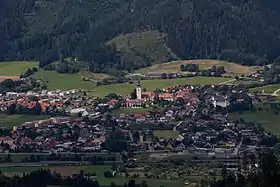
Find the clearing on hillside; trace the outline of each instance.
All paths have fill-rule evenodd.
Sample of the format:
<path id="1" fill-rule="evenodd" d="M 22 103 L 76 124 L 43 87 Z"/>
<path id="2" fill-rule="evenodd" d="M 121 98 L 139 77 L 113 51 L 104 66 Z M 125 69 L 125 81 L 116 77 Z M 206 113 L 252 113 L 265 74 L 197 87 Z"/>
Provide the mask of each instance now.
<path id="1" fill-rule="evenodd" d="M 0 76 L 18 77 L 19 76 L 23 73 L 29 68 L 36 67 L 38 67 L 38 62 L 32 61 L 7 61 L 5 62 L 0 62 Z"/>
<path id="2" fill-rule="evenodd" d="M 166 34 L 153 30 L 154 31 L 136 32 L 127 34 L 123 34 L 116 37 L 107 43 L 110 45 L 114 44 L 116 46 L 116 50 L 121 53 L 122 59 L 127 62 L 131 61 L 134 67 L 144 67 L 141 65 L 149 66 L 149 64 L 143 64 L 148 62 L 151 64 L 167 62 L 170 58 L 177 59 L 177 57 L 167 45 L 166 38 Z"/>
<path id="3" fill-rule="evenodd" d="M 256 70 L 260 68 L 255 66 L 253 67 L 245 66 L 225 61 L 215 60 L 206 60 L 203 59 L 199 60 L 181 60 L 173 61 L 162 64 L 157 64 L 147 68 L 140 69 L 138 72 L 145 73 L 158 72 L 173 73 L 177 73 L 181 72 L 179 67 L 183 64 L 198 64 L 200 69 L 204 70 L 206 69 L 210 69 L 213 65 L 220 66 L 224 66 L 226 71 L 230 74 L 233 75 L 247 75 L 252 73 L 256 71 Z"/>

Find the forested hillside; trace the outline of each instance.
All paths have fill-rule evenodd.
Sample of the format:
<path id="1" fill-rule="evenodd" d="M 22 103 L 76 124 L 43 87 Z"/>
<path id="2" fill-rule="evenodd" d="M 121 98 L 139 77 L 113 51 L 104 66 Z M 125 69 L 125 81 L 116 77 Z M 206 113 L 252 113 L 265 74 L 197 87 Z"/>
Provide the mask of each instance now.
<path id="1" fill-rule="evenodd" d="M 147 66 L 158 61 L 152 56 L 146 56 L 140 52 L 135 53 L 129 58 L 123 58 L 122 52 L 116 49 L 116 45 L 109 41 L 121 34 L 142 32 L 149 30 L 157 31 L 166 37 L 164 45 L 180 58 L 185 59 L 201 58 L 220 59 L 238 62 L 249 65 L 261 64 L 272 61 L 280 55 L 280 0 L 274 0 L 146 0 L 0 0 L 0 61 L 15 60 L 40 60 L 40 66 L 44 66 L 63 57 L 73 57 L 81 61 L 86 61 L 91 71 L 98 72 L 105 72 L 109 69 L 122 69 L 129 70 Z M 139 64 L 131 63 L 135 56 L 145 60 L 137 60 Z M 170 55 L 166 60 L 172 60 L 174 55 Z"/>

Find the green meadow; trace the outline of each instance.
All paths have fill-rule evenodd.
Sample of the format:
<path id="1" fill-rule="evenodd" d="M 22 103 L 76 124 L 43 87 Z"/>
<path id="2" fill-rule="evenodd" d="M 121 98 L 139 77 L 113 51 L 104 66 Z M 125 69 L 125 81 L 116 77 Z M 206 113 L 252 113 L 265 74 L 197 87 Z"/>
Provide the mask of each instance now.
<path id="1" fill-rule="evenodd" d="M 181 85 L 186 85 L 184 84 L 193 85 L 201 85 L 218 84 L 232 79 L 227 78 L 219 77 L 218 77 L 192 77 L 190 78 L 167 79 L 159 79 L 145 80 L 141 81 L 141 84 L 142 88 L 146 88 L 148 92 L 149 91 L 153 91 L 158 88 L 160 89 L 170 87 L 168 86 Z M 91 91 L 91 94 L 97 96 L 104 96 L 110 93 L 125 94 L 130 94 L 133 90 L 135 87 L 135 85 L 126 83 L 122 84 L 118 84 L 106 85 L 99 86 L 95 88 Z"/>
<path id="2" fill-rule="evenodd" d="M 34 61 L 12 61 L 8 62 L 0 62 L 0 76 L 19 76 L 23 73 L 29 68 L 36 67 L 38 67 L 38 62 Z"/>
<path id="3" fill-rule="evenodd" d="M 63 176 L 69 176 L 78 173 L 82 170 L 85 172 L 92 172 L 96 173 L 96 178 L 93 180 L 97 180 L 101 186 L 107 186 L 111 184 L 113 182 L 117 185 L 122 185 L 132 179 L 132 178 L 120 178 L 122 177 L 106 178 L 104 176 L 104 172 L 106 171 L 110 171 L 112 166 L 108 165 L 98 165 L 96 166 L 56 166 L 34 167 L 2 167 L 1 170 L 4 173 L 9 176 L 14 175 L 20 175 L 24 173 L 28 173 L 36 170 L 43 169 L 48 169 L 52 171 L 55 171 L 59 173 Z M 148 184 L 150 186 L 154 186 L 160 187 L 158 186 L 172 187 L 176 186 L 177 187 L 183 187 L 184 185 L 184 181 L 167 180 L 157 179 L 134 178 L 133 178 L 133 180 L 135 180 L 139 185 L 144 179 Z M 191 177 L 190 180 L 192 179 Z"/>
<path id="4" fill-rule="evenodd" d="M 34 121 L 50 118 L 48 116 L 44 116 L 30 115 L 20 115 L 14 114 L 16 115 L 10 115 L 0 114 L 0 127 L 3 126 L 3 127 L 12 128 L 14 126 L 19 125 L 25 122 Z"/>

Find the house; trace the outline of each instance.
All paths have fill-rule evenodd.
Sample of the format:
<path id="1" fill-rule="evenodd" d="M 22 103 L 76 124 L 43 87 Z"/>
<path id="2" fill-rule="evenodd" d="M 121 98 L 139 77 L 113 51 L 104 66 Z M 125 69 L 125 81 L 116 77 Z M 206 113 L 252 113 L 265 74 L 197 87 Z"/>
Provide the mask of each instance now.
<path id="1" fill-rule="evenodd" d="M 142 108 L 142 103 L 143 105 L 144 101 L 139 99 L 127 99 L 124 104 L 123 107 L 128 108 Z"/>
<path id="2" fill-rule="evenodd" d="M 70 110 L 70 114 L 75 115 L 77 115 L 81 113 L 81 114 L 85 112 L 87 110 L 84 108 L 74 108 L 76 109 L 72 109 Z"/>
<path id="3" fill-rule="evenodd" d="M 162 94 L 158 94 L 160 95 L 158 96 L 160 100 L 173 101 L 175 100 L 175 98 L 173 94 L 171 93 L 160 93 Z"/>
<path id="4" fill-rule="evenodd" d="M 174 112 L 172 110 L 168 110 L 165 114 L 166 117 L 171 118 L 174 116 Z"/>
<path id="5" fill-rule="evenodd" d="M 176 151 L 180 152 L 186 149 L 185 145 L 181 142 L 176 148 Z"/>
<path id="6" fill-rule="evenodd" d="M 2 143 L 7 144 L 11 146 L 13 143 L 13 139 L 9 137 L 0 137 L 0 143 Z"/>
<path id="7" fill-rule="evenodd" d="M 218 106 L 222 107 L 223 108 L 227 107 L 228 105 L 229 107 L 229 101 L 226 99 L 228 98 L 223 96 L 217 95 L 213 96 L 212 95 L 211 101 L 215 108 Z"/>

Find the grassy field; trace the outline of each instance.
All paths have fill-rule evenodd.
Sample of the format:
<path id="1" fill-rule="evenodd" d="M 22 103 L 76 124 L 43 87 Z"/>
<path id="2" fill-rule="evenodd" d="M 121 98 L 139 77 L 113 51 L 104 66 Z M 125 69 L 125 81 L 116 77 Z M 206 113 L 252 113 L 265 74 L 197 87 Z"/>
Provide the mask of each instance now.
<path id="1" fill-rule="evenodd" d="M 38 71 L 35 75 L 35 77 L 40 79 L 47 83 L 47 88 L 50 90 L 60 89 L 64 90 L 75 89 L 80 89 L 78 88 L 85 89 L 91 89 L 95 87 L 95 83 L 94 83 L 90 81 L 83 81 L 82 78 L 83 74 L 79 73 L 75 74 L 60 74 L 54 71 Z"/>
<path id="2" fill-rule="evenodd" d="M 254 88 L 250 89 L 250 92 L 262 92 L 264 90 L 265 93 L 273 93 L 277 90 L 280 89 L 280 84 L 273 84 L 275 85 L 270 85 L 259 87 Z M 279 92 L 278 93 L 279 95 Z"/>
<path id="3" fill-rule="evenodd" d="M 177 131 L 167 130 L 157 130 L 153 131 L 154 136 L 158 137 L 167 138 L 177 138 L 179 137 L 179 133 Z"/>
<path id="4" fill-rule="evenodd" d="M 153 72 L 159 72 L 174 73 L 181 72 L 179 67 L 183 64 L 198 64 L 200 69 L 203 70 L 211 68 L 213 65 L 220 66 L 224 66 L 226 71 L 231 74 L 234 75 L 243 75 L 241 74 L 247 75 L 255 71 L 259 67 L 254 67 L 244 66 L 237 64 L 224 61 L 214 60 L 207 60 L 204 59 L 200 60 L 181 60 L 169 62 L 162 64 L 157 64 L 147 68 L 140 69 L 138 72 L 144 73 Z"/>
<path id="5" fill-rule="evenodd" d="M 13 126 L 21 124 L 28 121 L 34 121 L 39 120 L 46 119 L 49 117 L 47 116 L 43 116 L 27 115 L 8 115 L 0 114 L 0 126 L 3 126 L 8 128 L 12 128 Z"/>
<path id="6" fill-rule="evenodd" d="M 38 62 L 32 61 L 13 61 L 9 62 L 0 62 L 0 76 L 19 76 L 23 73 L 29 68 L 36 67 L 38 66 Z"/>
<path id="7" fill-rule="evenodd" d="M 244 114 L 235 113 L 231 113 L 229 114 L 229 118 L 233 120 L 238 120 L 241 118 L 247 121 L 253 121 L 262 124 L 262 126 L 265 130 L 274 134 L 278 136 L 280 136 L 280 125 L 279 118 L 280 120 L 280 115 L 275 115 L 270 109 L 266 108 L 265 108 L 261 111 L 256 111 L 252 112 L 250 111 L 242 113 Z"/>
<path id="8" fill-rule="evenodd" d="M 52 171 L 55 171 L 59 173 L 63 176 L 67 176 L 72 175 L 76 173 L 79 173 L 81 169 L 82 170 L 86 172 L 95 172 L 97 176 L 96 181 L 97 179 L 101 186 L 102 185 L 110 185 L 111 181 L 118 185 L 122 185 L 130 179 L 126 178 L 114 177 L 116 178 L 105 178 L 104 176 L 104 172 L 106 171 L 110 171 L 111 166 L 107 165 L 104 165 L 100 166 L 65 166 L 43 167 L 2 167 L 1 170 L 4 173 L 9 176 L 14 175 L 21 175 L 19 174 L 31 172 L 42 168 L 43 169 L 48 169 Z M 159 179 L 140 179 L 138 178 L 134 180 L 138 183 L 139 183 L 143 180 L 147 182 L 149 186 L 157 186 L 157 187 L 161 186 L 170 187 L 174 186 L 179 187 L 183 187 L 184 185 L 184 181 L 159 180 Z M 191 177 L 190 180 L 192 179 Z"/>
<path id="9" fill-rule="evenodd" d="M 158 88 L 160 89 L 170 87 L 168 86 L 181 85 L 186 85 L 184 84 L 193 85 L 202 85 L 213 84 L 217 84 L 230 80 L 229 78 L 215 77 L 191 77 L 193 78 L 188 78 L 168 79 L 161 79 L 145 80 L 141 81 L 141 84 L 142 88 L 146 88 L 148 92 L 149 91 L 153 91 Z M 94 88 L 91 92 L 92 95 L 99 96 L 104 96 L 110 93 L 126 94 L 130 94 L 136 86 L 132 84 L 114 84 L 112 85 L 105 85 Z"/>
<path id="10" fill-rule="evenodd" d="M 115 113 L 119 114 L 144 114 L 150 111 L 152 109 L 150 108 L 123 108 L 121 109 Z"/>

